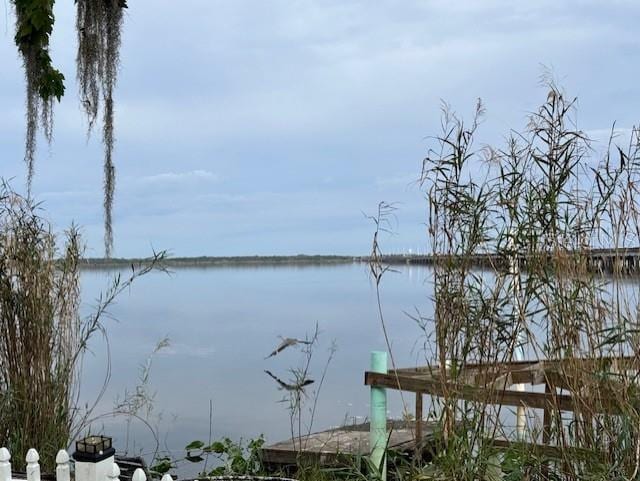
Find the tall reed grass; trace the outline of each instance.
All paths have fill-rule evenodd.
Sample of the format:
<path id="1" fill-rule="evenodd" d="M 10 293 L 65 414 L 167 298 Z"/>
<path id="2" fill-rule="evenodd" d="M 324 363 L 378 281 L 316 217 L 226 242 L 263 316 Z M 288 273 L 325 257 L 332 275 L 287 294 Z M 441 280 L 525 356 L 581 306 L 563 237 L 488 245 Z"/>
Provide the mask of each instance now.
<path id="1" fill-rule="evenodd" d="M 623 250 L 640 245 L 639 199 L 640 163 L 640 130 L 632 128 L 626 147 L 615 144 L 614 131 L 600 158 L 593 142 L 576 126 L 576 103 L 551 80 L 545 82 L 548 94 L 545 102 L 531 115 L 525 130 L 510 132 L 503 147 L 479 146 L 477 140 L 485 110 L 479 101 L 468 124 L 444 105 L 441 131 L 424 161 L 421 181 L 429 206 L 428 235 L 435 259 L 433 285 L 434 317 L 418 319 L 429 337 L 427 361 L 436 366 L 433 374 L 447 387 L 470 384 L 465 366 L 475 362 L 483 365 L 473 382 L 485 387 L 486 399 L 462 401 L 453 388 L 431 406 L 442 428 L 433 461 L 417 475 L 422 479 L 464 480 L 491 479 L 527 480 L 536 479 L 637 479 L 640 466 L 640 304 L 637 278 L 630 279 L 623 269 L 615 267 L 612 273 L 600 272 L 590 259 L 590 249 L 603 247 Z M 519 349 L 528 360 L 565 359 L 553 374 L 544 373 L 543 383 L 551 394 L 572 393 L 576 409 L 572 414 L 561 409 L 559 403 L 550 403 L 546 419 L 541 411 L 529 409 L 525 436 L 506 450 L 496 447 L 493 438 L 503 437 L 514 439 L 513 412 L 490 401 L 506 385 L 495 382 L 499 364 L 516 360 Z M 495 265 L 478 270 L 473 255 L 480 253 L 494 253 Z M 541 450 L 533 443 L 553 445 L 555 450 Z M 625 362 L 610 359 L 629 355 Z"/>
<path id="2" fill-rule="evenodd" d="M 122 279 L 118 274 L 110 286 L 98 300 L 95 311 L 87 317 L 80 317 L 79 263 L 83 250 L 78 230 L 73 226 L 61 236 L 55 235 L 38 205 L 14 192 L 7 183 L 0 183 L 0 444 L 7 446 L 14 455 L 14 467 L 24 467 L 24 455 L 31 446 L 38 449 L 44 469 L 53 472 L 55 455 L 86 427 L 95 404 L 81 406 L 79 402 L 79 378 L 83 355 L 91 338 L 98 333 L 105 334 L 101 321 L 109 305 L 119 293 L 128 288 L 135 278 L 148 272 L 164 257 L 164 253 L 157 254 L 146 264 L 132 267 L 131 275 Z"/>
<path id="3" fill-rule="evenodd" d="M 73 228 L 66 232 L 60 258 L 56 238 L 48 224 L 38 216 L 36 205 L 12 192 L 5 183 L 0 189 L 0 438 L 17 456 L 15 461 L 20 465 L 19 453 L 25 453 L 31 447 L 37 446 L 42 457 L 49 466 L 58 449 L 66 445 L 73 416 L 70 410 L 75 394 L 75 356 L 81 341 L 81 322 L 78 314 L 79 294 L 78 261 L 81 254 L 78 232 Z"/>

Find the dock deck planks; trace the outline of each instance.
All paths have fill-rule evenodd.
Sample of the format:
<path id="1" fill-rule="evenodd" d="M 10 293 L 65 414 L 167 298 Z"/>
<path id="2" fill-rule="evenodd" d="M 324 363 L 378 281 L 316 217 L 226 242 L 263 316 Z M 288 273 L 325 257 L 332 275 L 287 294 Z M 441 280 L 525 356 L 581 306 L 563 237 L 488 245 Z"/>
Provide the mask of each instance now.
<path id="1" fill-rule="evenodd" d="M 369 455 L 369 423 L 360 424 L 341 427 L 311 434 L 301 438 L 302 452 L 298 452 L 299 444 L 297 438 L 294 445 L 291 439 L 262 448 L 263 462 L 269 465 L 293 465 L 301 460 L 305 462 L 318 464 L 320 466 L 329 466 L 347 463 L 357 457 Z M 416 449 L 415 430 L 415 421 L 390 421 L 387 428 L 390 433 L 389 448 L 404 451 Z M 433 423 L 422 422 L 422 443 L 427 445 L 433 437 Z"/>

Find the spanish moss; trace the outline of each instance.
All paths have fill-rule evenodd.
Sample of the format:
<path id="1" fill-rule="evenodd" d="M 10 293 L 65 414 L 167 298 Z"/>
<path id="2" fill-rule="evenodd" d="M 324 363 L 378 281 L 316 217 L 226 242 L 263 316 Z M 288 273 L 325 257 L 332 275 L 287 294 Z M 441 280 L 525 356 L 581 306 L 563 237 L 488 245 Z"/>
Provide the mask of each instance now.
<path id="1" fill-rule="evenodd" d="M 103 121 L 102 137 L 104 148 L 104 192 L 105 256 L 110 257 L 113 249 L 112 212 L 115 183 L 115 169 L 113 161 L 114 138 L 114 118 L 113 91 L 116 85 L 123 14 L 126 4 L 125 0 L 78 0 L 76 25 L 78 34 L 77 75 L 82 103 L 88 120 L 88 134 L 91 133 L 100 109 L 101 101 L 103 105 L 102 117 Z"/>
<path id="2" fill-rule="evenodd" d="M 52 137 L 53 103 L 54 98 L 60 100 L 64 92 L 64 77 L 61 72 L 54 68 L 49 53 L 49 43 L 54 21 L 53 8 L 54 0 L 33 2 L 33 0 L 14 0 L 16 15 L 16 28 L 15 41 L 23 61 L 26 81 L 26 120 L 25 151 L 24 159 L 27 166 L 27 190 L 30 195 L 33 176 L 38 131 L 40 126 L 47 141 L 51 142 Z"/>

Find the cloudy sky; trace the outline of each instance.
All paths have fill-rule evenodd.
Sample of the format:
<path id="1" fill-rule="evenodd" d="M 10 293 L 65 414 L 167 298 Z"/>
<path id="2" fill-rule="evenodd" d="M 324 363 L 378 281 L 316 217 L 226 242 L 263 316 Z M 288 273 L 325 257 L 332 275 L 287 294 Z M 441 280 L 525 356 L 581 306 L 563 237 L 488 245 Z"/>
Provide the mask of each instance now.
<path id="1" fill-rule="evenodd" d="M 124 28 L 119 83 L 116 96 L 117 182 L 115 213 L 115 256 L 143 256 L 153 249 L 169 249 L 176 255 L 218 255 L 328 253 L 361 254 L 369 250 L 372 226 L 362 213 L 373 213 L 379 201 L 398 202 L 396 235 L 384 241 L 386 250 L 424 248 L 426 208 L 422 193 L 414 186 L 428 143 L 427 137 L 438 133 L 440 99 L 448 100 L 461 115 L 470 113 L 478 96 L 487 104 L 487 118 L 481 129 L 481 142 L 499 143 L 509 128 L 525 125 L 527 113 L 547 96 L 538 83 L 542 64 L 550 67 L 568 93 L 579 97 L 579 126 L 588 132 L 604 132 L 615 119 L 622 130 L 640 120 L 640 99 L 636 86 L 640 71 L 640 5 L 635 1 L 579 1 L 437 0 L 130 0 Z M 40 141 L 33 190 L 58 230 L 74 222 L 82 226 L 90 256 L 102 256 L 102 162 L 99 136 L 86 141 L 84 120 L 79 109 L 74 62 L 76 45 L 73 0 L 59 0 L 54 8 L 57 18 L 51 56 L 67 78 L 67 95 L 56 108 L 55 139 L 50 148 Z M 11 179 L 16 190 L 24 190 L 25 168 L 22 158 L 24 127 L 24 80 L 13 40 L 13 12 L 6 0 L 0 16 L 0 176 Z"/>

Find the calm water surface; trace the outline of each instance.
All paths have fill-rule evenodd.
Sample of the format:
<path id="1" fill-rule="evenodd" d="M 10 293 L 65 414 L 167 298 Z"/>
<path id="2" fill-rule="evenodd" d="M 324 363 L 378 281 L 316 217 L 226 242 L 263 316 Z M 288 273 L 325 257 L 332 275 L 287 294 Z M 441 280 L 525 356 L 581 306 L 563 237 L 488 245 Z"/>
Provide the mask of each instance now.
<path id="1" fill-rule="evenodd" d="M 363 372 L 368 368 L 370 350 L 386 350 L 377 310 L 375 287 L 364 264 L 334 266 L 178 269 L 170 276 L 156 272 L 138 280 L 130 291 L 122 295 L 110 310 L 113 319 L 105 320 L 111 355 L 111 380 L 95 413 L 109 412 L 125 392 L 135 391 L 141 366 L 160 340 L 168 336 L 171 344 L 153 358 L 149 389 L 155 396 L 150 420 L 160 431 L 162 448 L 178 452 L 193 439 L 207 439 L 209 431 L 209 401 L 213 403 L 213 437 L 250 438 L 263 433 L 271 443 L 289 437 L 289 418 L 282 392 L 264 372 L 266 368 L 283 378 L 289 378 L 287 370 L 301 363 L 300 351 L 288 350 L 269 360 L 263 359 L 279 342 L 278 336 L 302 337 L 312 332 L 317 321 L 321 334 L 311 371 L 311 378 L 319 379 L 331 342 L 335 340 L 337 349 L 319 398 L 314 431 L 367 417 L 369 391 L 363 384 Z M 429 269 L 408 266 L 395 273 L 387 273 L 382 285 L 383 307 L 397 363 L 404 367 L 424 363 L 423 343 L 424 334 L 405 312 L 431 314 Z M 132 421 L 128 437 L 125 418 L 105 418 L 93 424 L 92 430 L 112 435 L 117 449 L 132 452 L 146 452 L 154 448 L 153 438 L 141 422 Z M 104 341 L 95 337 L 86 357 L 82 377 L 82 399 L 89 402 L 95 398 L 104 380 L 107 355 Z M 89 313 L 99 292 L 107 288 L 114 271 L 85 271 L 82 275 L 83 310 Z M 390 393 L 390 415 L 400 416 L 401 402 L 398 393 Z"/>

